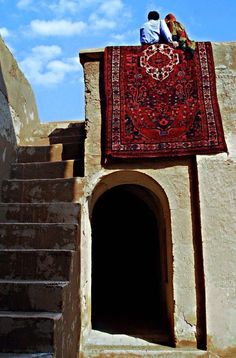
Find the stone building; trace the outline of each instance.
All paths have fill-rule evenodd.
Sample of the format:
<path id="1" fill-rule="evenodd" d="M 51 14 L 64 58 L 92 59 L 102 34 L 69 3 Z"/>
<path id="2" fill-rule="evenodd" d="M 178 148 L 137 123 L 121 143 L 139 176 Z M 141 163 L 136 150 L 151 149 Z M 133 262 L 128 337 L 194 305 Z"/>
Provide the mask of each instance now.
<path id="1" fill-rule="evenodd" d="M 218 99 L 220 107 L 228 153 L 124 162 L 118 162 L 105 166 L 101 163 L 102 99 L 102 70 L 103 49 L 81 51 L 80 56 L 85 78 L 85 122 L 40 123 L 32 89 L 1 39 L 0 44 L 0 170 L 1 174 L 0 213 L 0 357 L 56 357 L 60 358 L 129 357 L 236 357 L 235 250 L 235 163 L 236 159 L 235 132 L 236 99 L 235 95 L 236 43 L 213 43 Z M 133 232 L 136 240 L 129 239 Z"/>

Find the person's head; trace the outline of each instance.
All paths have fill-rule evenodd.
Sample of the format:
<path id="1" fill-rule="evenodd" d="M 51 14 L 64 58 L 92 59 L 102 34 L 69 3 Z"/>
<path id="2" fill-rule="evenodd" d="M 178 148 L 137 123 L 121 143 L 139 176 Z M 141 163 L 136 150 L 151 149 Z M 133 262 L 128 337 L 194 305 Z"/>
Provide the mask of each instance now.
<path id="1" fill-rule="evenodd" d="M 160 17 L 158 12 L 156 11 L 150 11 L 148 14 L 148 20 L 158 20 L 159 18 Z"/>
<path id="2" fill-rule="evenodd" d="M 176 21 L 176 17 L 172 14 L 171 13 L 167 15 L 166 14 L 165 21 L 167 23 L 172 21 Z"/>

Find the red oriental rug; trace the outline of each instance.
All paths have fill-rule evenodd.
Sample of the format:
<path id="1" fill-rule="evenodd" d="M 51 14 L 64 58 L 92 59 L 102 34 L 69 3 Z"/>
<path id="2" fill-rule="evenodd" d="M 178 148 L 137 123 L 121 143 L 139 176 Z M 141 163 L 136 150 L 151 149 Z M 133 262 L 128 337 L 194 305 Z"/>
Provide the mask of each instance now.
<path id="1" fill-rule="evenodd" d="M 198 42 L 193 59 L 188 59 L 182 50 L 174 49 L 166 44 L 157 44 L 142 46 L 106 47 L 104 57 L 105 101 L 104 142 L 105 146 L 104 151 L 105 162 L 112 158 L 144 158 L 218 153 L 227 150 L 225 142 L 216 90 L 215 73 L 211 42 Z"/>

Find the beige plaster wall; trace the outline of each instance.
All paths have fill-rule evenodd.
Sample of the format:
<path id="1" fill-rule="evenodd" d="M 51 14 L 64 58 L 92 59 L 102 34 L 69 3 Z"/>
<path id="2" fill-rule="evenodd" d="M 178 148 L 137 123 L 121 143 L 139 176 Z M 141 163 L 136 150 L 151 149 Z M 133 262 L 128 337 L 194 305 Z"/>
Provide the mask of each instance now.
<path id="1" fill-rule="evenodd" d="M 9 176 L 10 163 L 16 160 L 16 151 L 17 145 L 24 145 L 32 142 L 32 132 L 39 124 L 37 110 L 32 90 L 28 82 L 19 68 L 14 58 L 2 39 L 0 38 L 0 184 L 2 179 Z"/>
<path id="2" fill-rule="evenodd" d="M 12 121 L 11 113 L 10 113 L 8 104 L 4 95 L 0 92 L 0 185 L 3 178 L 8 177 L 10 168 L 10 163 L 16 160 L 16 139 L 14 127 Z"/>
<path id="3" fill-rule="evenodd" d="M 84 213 L 82 221 L 81 262 L 82 272 L 81 276 L 82 298 L 82 345 L 86 346 L 86 342 L 90 340 L 91 330 L 90 322 L 91 318 L 91 233 L 89 214 L 89 202 L 96 191 L 96 186 L 104 186 L 105 191 L 112 185 L 118 185 L 118 183 L 136 183 L 144 186 L 155 192 L 149 185 L 149 181 L 152 181 L 161 187 L 167 196 L 170 208 L 171 234 L 174 261 L 173 266 L 173 280 L 175 305 L 174 310 L 175 332 L 177 346 L 189 346 L 196 347 L 196 325 L 197 321 L 196 308 L 196 298 L 192 225 L 189 171 L 190 171 L 190 160 L 166 160 L 161 163 L 153 164 L 153 161 L 146 161 L 138 165 L 122 164 L 105 168 L 101 166 L 101 100 L 99 89 L 99 73 L 100 65 L 99 60 L 103 53 L 98 51 L 97 54 L 84 52 L 80 55 L 84 66 L 85 82 L 85 97 L 86 105 L 85 112 L 87 131 L 87 136 L 85 144 L 85 191 L 86 195 L 82 204 Z M 113 175 L 113 183 L 107 184 L 108 178 Z M 144 175 L 147 180 L 142 180 Z M 128 344 L 125 340 L 122 344 Z M 132 174 L 128 175 L 127 171 Z"/>
<path id="4" fill-rule="evenodd" d="M 120 179 L 125 181 L 127 169 L 134 174 L 133 180 L 140 184 L 140 175 L 147 175 L 147 182 L 153 180 L 162 187 L 167 196 L 169 202 L 171 219 L 171 231 L 174 261 L 173 266 L 174 272 L 173 277 L 175 308 L 174 316 L 177 345 L 185 345 L 196 346 L 196 328 L 197 320 L 195 268 L 193 241 L 193 228 L 191 203 L 198 199 L 191 191 L 191 163 L 187 160 L 166 160 L 158 165 L 149 160 L 138 165 L 130 164 L 113 165 L 108 168 L 101 167 L 101 98 L 99 90 L 100 68 L 100 63 L 103 53 L 102 49 L 80 51 L 80 58 L 84 67 L 85 81 L 85 98 L 86 104 L 85 113 L 87 129 L 87 138 L 85 144 L 85 196 L 83 200 L 81 259 L 82 275 L 82 340 L 82 352 L 92 334 L 90 325 L 91 295 L 91 231 L 89 215 L 89 202 L 93 196 L 97 185 L 103 185 L 105 191 L 108 187 L 105 179 L 110 175 L 116 173 Z M 235 43 L 226 43 L 220 44 L 214 43 L 213 47 L 216 69 L 218 94 L 229 153 L 210 156 L 197 156 L 197 167 L 199 178 L 200 204 L 206 292 L 206 315 L 209 352 L 220 353 L 227 357 L 227 351 L 231 353 L 236 341 L 235 314 L 235 233 L 234 220 L 235 202 L 233 198 L 233 193 L 235 178 L 234 164 L 236 151 L 233 144 L 235 113 Z"/>
<path id="5" fill-rule="evenodd" d="M 0 91 L 8 104 L 9 112 L 9 121 L 11 117 L 12 125 L 14 129 L 17 144 L 22 145 L 27 144 L 32 142 L 31 133 L 39 125 L 39 121 L 37 109 L 33 92 L 31 86 L 18 66 L 16 61 L 2 39 L 0 37 Z"/>
<path id="6" fill-rule="evenodd" d="M 203 247 L 204 264 L 205 272 L 208 347 L 210 351 L 219 353 L 225 351 L 224 356 L 228 355 L 230 357 L 236 356 L 236 224 L 235 220 L 236 204 L 236 43 L 218 43 L 213 45 L 217 83 L 218 98 L 222 117 L 225 135 L 229 153 L 210 156 L 197 156 L 198 165 Z"/>

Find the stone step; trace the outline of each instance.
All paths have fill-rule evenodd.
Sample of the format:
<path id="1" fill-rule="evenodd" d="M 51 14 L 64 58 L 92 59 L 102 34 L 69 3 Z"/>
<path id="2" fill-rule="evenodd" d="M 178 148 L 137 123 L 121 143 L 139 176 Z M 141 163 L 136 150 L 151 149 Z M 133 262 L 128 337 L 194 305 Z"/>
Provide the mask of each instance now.
<path id="1" fill-rule="evenodd" d="M 82 163 L 84 160 L 84 142 L 76 142 L 74 143 L 63 143 L 62 158 L 62 160 L 75 159 L 80 159 Z"/>
<path id="2" fill-rule="evenodd" d="M 132 345 L 126 344 L 114 346 L 115 345 L 110 344 L 110 346 L 96 347 L 96 345 L 91 347 L 85 347 L 81 353 L 81 357 L 86 358 L 206 358 L 213 357 L 207 352 L 199 349 L 195 349 L 190 347 L 180 348 L 169 348 L 162 345 L 155 345 L 151 346 L 147 344 L 143 343 L 143 345 L 135 343 Z M 123 337 L 122 335 L 119 341 L 122 341 Z M 227 357 L 233 358 L 233 356 L 229 356 Z M 219 357 L 218 355 L 214 357 Z"/>
<path id="3" fill-rule="evenodd" d="M 25 163 L 13 163 L 11 166 L 11 178 L 20 179 L 42 179 L 65 178 L 69 178 L 79 176 L 83 176 L 83 162 L 80 160 L 68 160 L 64 161 L 45 162 Z"/>
<path id="4" fill-rule="evenodd" d="M 50 313 L 40 312 L 36 313 L 30 312 L 16 312 L 0 312 L 0 352 L 11 352 L 18 353 L 22 352 L 26 353 L 35 352 L 54 352 L 55 343 L 60 340 L 61 320 L 62 315 L 58 313 Z"/>
<path id="5" fill-rule="evenodd" d="M 74 143 L 68 143 L 37 146 L 23 146 L 18 148 L 17 153 L 17 162 L 20 163 L 43 162 L 51 162 L 63 160 L 79 159 L 83 162 L 84 152 L 84 142 L 76 142 Z"/>
<path id="6" fill-rule="evenodd" d="M 53 358 L 54 356 L 54 354 L 50 353 L 14 353 L 10 352 L 12 353 L 0 353 L 0 357 L 3 358 Z"/>
<path id="7" fill-rule="evenodd" d="M 72 262 L 74 253 L 68 250 L 0 250 L 0 280 L 36 280 L 43 281 L 41 280 L 56 281 L 69 281 Z"/>
<path id="8" fill-rule="evenodd" d="M 2 184 L 2 202 L 21 203 L 19 202 L 26 203 L 33 202 L 31 203 L 48 202 L 74 202 L 78 201 L 81 196 L 83 192 L 83 182 L 81 178 L 67 178 L 65 179 L 26 179 L 22 180 L 20 179 L 16 179 L 4 180 Z"/>
<path id="9" fill-rule="evenodd" d="M 82 122 L 78 123 L 72 123 L 66 128 L 55 128 L 48 136 L 48 137 L 50 140 L 55 137 L 77 137 L 83 139 L 85 138 L 85 122 Z"/>
<path id="10" fill-rule="evenodd" d="M 85 122 L 80 122 L 82 123 L 75 123 L 68 126 L 70 127 L 64 128 L 57 128 L 52 131 L 48 136 L 49 142 L 50 144 L 67 143 L 79 143 L 83 144 L 85 139 L 86 134 L 85 129 Z"/>
<path id="11" fill-rule="evenodd" d="M 0 311 L 34 311 L 57 312 L 62 312 L 63 308 L 64 291 L 68 288 L 68 282 L 32 281 L 8 280 L 0 280 Z"/>
<path id="12" fill-rule="evenodd" d="M 62 159 L 62 154 L 63 148 L 62 144 L 54 144 L 56 145 L 30 146 L 24 146 L 18 147 L 17 152 L 17 159 L 18 163 L 42 162 L 49 162 L 58 161 Z"/>
<path id="13" fill-rule="evenodd" d="M 56 249 L 73 250 L 77 249 L 78 245 L 79 237 L 79 224 L 51 223 L 0 223 L 0 250 L 5 249 Z"/>
<path id="14" fill-rule="evenodd" d="M 80 211 L 80 204 L 76 203 L 60 203 L 0 203 L 0 223 L 10 222 L 15 223 L 19 222 L 50 223 L 78 223 L 79 219 Z"/>
<path id="15" fill-rule="evenodd" d="M 49 138 L 49 142 L 52 146 L 52 144 L 57 144 L 62 143 L 60 144 L 67 143 L 80 143 L 81 146 L 84 142 L 84 138 L 80 135 L 68 135 L 70 136 L 65 135 L 63 136 L 53 136 Z"/>

